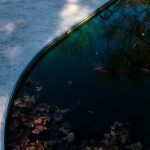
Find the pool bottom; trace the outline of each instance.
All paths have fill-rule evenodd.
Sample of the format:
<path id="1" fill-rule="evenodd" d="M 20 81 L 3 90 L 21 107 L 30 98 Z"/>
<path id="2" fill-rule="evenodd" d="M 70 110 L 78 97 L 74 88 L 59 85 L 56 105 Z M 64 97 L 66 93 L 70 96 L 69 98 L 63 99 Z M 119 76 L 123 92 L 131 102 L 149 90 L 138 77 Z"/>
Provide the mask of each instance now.
<path id="1" fill-rule="evenodd" d="M 67 117 L 71 112 L 69 108 L 61 109 L 55 105 L 49 105 L 45 103 L 38 103 L 37 97 L 35 96 L 24 95 L 24 98 L 19 98 L 14 101 L 14 107 L 11 111 L 11 115 L 9 123 L 9 128 L 8 132 L 12 135 L 7 138 L 9 145 L 7 145 L 7 150 L 16 149 L 23 149 L 21 150 L 28 149 L 36 149 L 43 150 L 50 149 L 63 150 L 61 149 L 68 150 L 66 149 L 73 150 L 79 150 L 100 149 L 100 148 L 105 150 L 110 149 L 126 149 L 135 147 L 136 150 L 141 148 L 142 144 L 138 141 L 132 141 L 131 137 L 130 129 L 131 125 L 127 122 L 126 123 L 116 122 L 109 128 L 107 123 L 103 128 L 97 125 L 92 126 L 93 134 L 89 134 L 90 128 L 87 134 L 84 133 L 84 137 L 80 135 L 83 129 L 81 125 L 83 125 L 79 116 L 78 123 L 81 123 L 80 126 L 82 128 L 77 127 L 77 130 L 72 122 L 69 122 L 69 119 Z M 92 111 L 87 112 L 91 115 L 95 113 Z M 88 125 L 83 128 L 87 129 Z M 11 137 L 14 136 L 14 138 Z M 146 148 L 146 146 L 143 147 Z"/>

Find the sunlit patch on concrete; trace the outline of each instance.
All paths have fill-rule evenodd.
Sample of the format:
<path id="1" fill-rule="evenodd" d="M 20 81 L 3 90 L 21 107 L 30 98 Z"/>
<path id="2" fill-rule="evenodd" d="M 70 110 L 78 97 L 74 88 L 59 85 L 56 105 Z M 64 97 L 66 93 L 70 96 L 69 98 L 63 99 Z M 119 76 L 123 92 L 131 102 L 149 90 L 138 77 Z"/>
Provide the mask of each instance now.
<path id="1" fill-rule="evenodd" d="M 6 31 L 8 33 L 12 33 L 14 30 L 19 29 L 23 29 L 28 26 L 28 25 L 25 20 L 21 19 L 20 20 L 9 22 L 5 24 L 4 24 L 3 28 L 5 32 Z"/>
<path id="2" fill-rule="evenodd" d="M 11 32 L 16 28 L 16 24 L 13 22 L 9 22 L 11 23 L 8 23 L 4 25 L 4 29 L 9 32 Z"/>
<path id="3" fill-rule="evenodd" d="M 22 52 L 22 50 L 21 46 L 13 46 L 15 47 L 10 47 L 7 49 L 5 54 L 8 59 L 10 59 L 15 58 L 20 56 Z"/>

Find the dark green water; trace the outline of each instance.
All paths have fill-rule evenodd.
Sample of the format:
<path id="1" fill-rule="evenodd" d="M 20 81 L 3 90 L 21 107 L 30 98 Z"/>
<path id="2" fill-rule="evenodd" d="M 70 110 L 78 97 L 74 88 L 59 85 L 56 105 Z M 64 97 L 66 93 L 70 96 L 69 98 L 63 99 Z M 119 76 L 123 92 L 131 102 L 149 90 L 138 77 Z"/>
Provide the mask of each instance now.
<path id="1" fill-rule="evenodd" d="M 85 138 L 99 138 L 105 133 L 113 122 L 117 121 L 130 123 L 132 136 L 132 140 L 135 141 L 139 140 L 146 144 L 150 143 L 149 135 L 150 135 L 150 89 L 150 5 L 149 1 L 140 1 L 142 2 L 136 1 L 125 1 L 118 2 L 86 23 L 64 40 L 44 57 L 35 67 L 30 73 L 27 78 L 29 80 L 39 81 L 38 86 L 42 86 L 42 90 L 37 93 L 35 86 L 22 86 L 18 94 L 18 97 L 23 95 L 23 93 L 27 93 L 31 95 L 40 95 L 40 102 L 45 102 L 49 104 L 54 104 L 62 108 L 67 108 L 71 110 L 64 119 L 72 124 L 72 127 L 78 139 Z"/>

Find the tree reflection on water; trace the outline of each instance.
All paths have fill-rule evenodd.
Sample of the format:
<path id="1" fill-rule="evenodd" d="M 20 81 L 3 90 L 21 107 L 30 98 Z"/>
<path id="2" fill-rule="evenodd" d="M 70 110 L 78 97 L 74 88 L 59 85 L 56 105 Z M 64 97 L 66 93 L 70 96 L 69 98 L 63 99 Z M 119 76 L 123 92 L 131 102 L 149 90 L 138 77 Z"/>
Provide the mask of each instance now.
<path id="1" fill-rule="evenodd" d="M 99 41 L 102 48 L 103 46 L 101 41 L 106 41 L 107 45 L 106 44 L 105 52 L 107 56 L 105 63 L 104 61 L 103 68 L 98 72 L 108 79 L 109 79 L 114 83 L 118 83 L 123 77 L 127 77 L 134 84 L 141 82 L 144 78 L 149 77 L 150 73 L 150 48 L 149 44 L 150 38 L 150 0 L 118 0 L 115 4 L 108 8 L 96 17 L 100 18 L 95 21 L 90 21 L 74 33 L 70 38 L 66 39 L 62 42 L 61 47 L 58 51 L 61 57 L 74 57 L 81 60 L 87 56 L 86 54 L 91 55 L 93 58 L 97 52 L 97 46 L 95 46 L 95 40 Z M 96 60 L 100 62 L 102 60 Z"/>
<path id="2" fill-rule="evenodd" d="M 108 54 L 107 59 L 104 65 L 105 70 L 108 70 L 103 73 L 103 74 L 106 78 L 107 77 L 112 80 L 113 84 L 118 82 L 124 77 L 126 77 L 132 81 L 132 83 L 137 83 L 139 82 L 146 77 L 150 75 L 150 48 L 149 44 L 150 38 L 150 1 L 148 0 L 138 0 L 134 1 L 130 0 L 128 0 L 123 3 L 120 3 L 119 8 L 119 10 L 113 16 L 113 18 L 111 22 L 106 24 L 107 31 L 106 32 L 105 37 L 107 41 L 108 50 Z"/>

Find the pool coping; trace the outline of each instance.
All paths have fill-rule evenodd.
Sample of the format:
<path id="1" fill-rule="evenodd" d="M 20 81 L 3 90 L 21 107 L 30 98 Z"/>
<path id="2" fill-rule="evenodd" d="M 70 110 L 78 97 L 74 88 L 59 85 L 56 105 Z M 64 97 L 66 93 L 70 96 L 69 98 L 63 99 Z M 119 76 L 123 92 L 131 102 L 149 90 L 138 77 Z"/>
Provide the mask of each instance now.
<path id="1" fill-rule="evenodd" d="M 109 7 L 117 1 L 119 0 L 110 0 L 104 4 L 97 9 L 89 15 L 81 20 L 60 35 L 55 38 L 50 42 L 43 47 L 30 61 L 26 66 L 25 68 L 20 75 L 19 78 L 15 84 L 15 85 L 12 91 L 8 97 L 8 101 L 7 101 L 3 117 L 2 118 L 2 125 L 1 140 L 1 149 L 3 150 L 7 149 L 5 147 L 5 137 L 6 139 L 5 133 L 7 126 L 7 122 L 10 108 L 14 98 L 16 97 L 17 92 L 19 89 L 23 80 L 28 74 L 33 67 L 38 63 L 41 58 L 45 56 L 48 52 L 56 46 L 63 40 L 68 37 L 68 36 L 74 32 L 88 21 L 89 21 L 99 13 L 103 11 Z"/>

